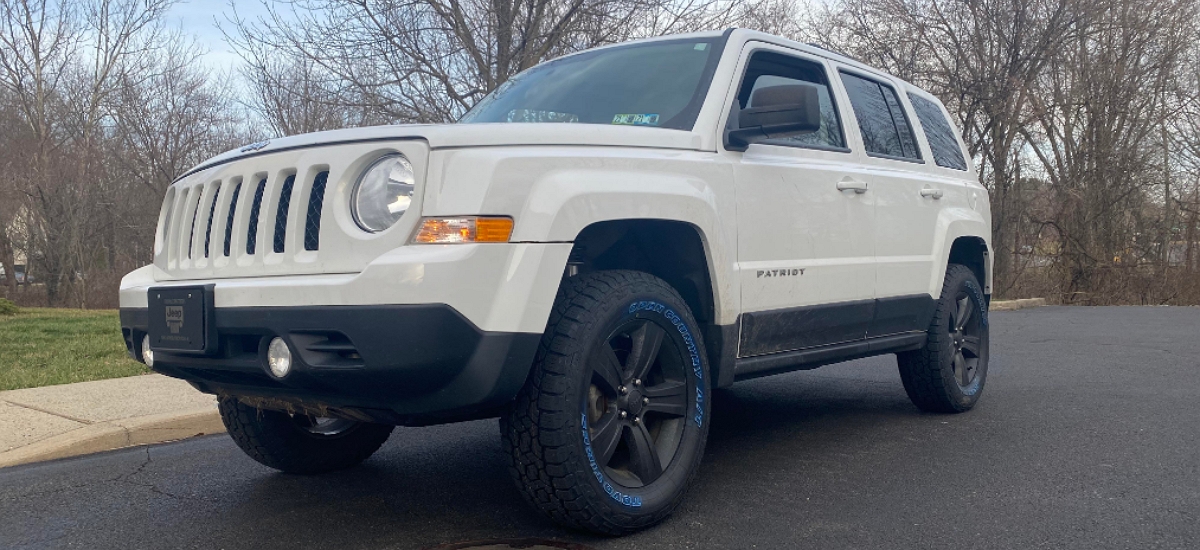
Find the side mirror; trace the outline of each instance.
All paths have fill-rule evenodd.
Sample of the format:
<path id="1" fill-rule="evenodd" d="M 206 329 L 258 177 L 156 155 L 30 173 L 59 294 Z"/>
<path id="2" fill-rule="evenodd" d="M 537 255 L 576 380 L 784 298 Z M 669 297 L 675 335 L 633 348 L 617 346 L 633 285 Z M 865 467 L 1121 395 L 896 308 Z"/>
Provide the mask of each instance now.
<path id="1" fill-rule="evenodd" d="M 803 84 L 764 87 L 754 91 L 748 108 L 735 111 L 736 117 L 731 129 L 726 131 L 725 141 L 727 149 L 745 151 L 749 144 L 764 140 L 794 136 L 817 131 L 820 127 L 821 122 L 819 96 L 817 87 Z"/>

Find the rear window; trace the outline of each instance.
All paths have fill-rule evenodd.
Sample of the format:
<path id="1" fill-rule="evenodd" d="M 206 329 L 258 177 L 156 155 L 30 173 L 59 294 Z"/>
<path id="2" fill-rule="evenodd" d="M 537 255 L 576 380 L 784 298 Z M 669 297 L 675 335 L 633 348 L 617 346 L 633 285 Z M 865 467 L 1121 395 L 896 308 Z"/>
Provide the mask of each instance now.
<path id="1" fill-rule="evenodd" d="M 966 171 L 967 167 L 956 133 L 938 105 L 934 102 L 918 95 L 907 93 L 915 113 L 924 131 L 935 162 L 939 166 Z"/>
<path id="2" fill-rule="evenodd" d="M 851 74 L 843 72 L 841 76 L 851 103 L 867 152 L 873 155 L 900 159 L 915 160 L 921 159 L 911 127 L 895 92 L 891 86 Z"/>

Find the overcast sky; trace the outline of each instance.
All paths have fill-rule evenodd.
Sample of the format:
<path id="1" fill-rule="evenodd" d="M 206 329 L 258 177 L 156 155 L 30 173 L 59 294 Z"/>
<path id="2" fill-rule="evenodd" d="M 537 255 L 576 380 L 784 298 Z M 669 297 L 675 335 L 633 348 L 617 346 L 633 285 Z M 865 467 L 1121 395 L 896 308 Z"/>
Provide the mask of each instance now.
<path id="1" fill-rule="evenodd" d="M 219 21 L 228 28 L 227 15 L 232 13 L 229 0 L 185 0 L 172 8 L 167 17 L 167 26 L 181 28 L 186 34 L 193 35 L 208 52 L 203 59 L 206 64 L 219 71 L 232 72 L 240 60 L 225 41 L 222 33 L 215 24 Z M 236 0 L 237 13 L 243 18 L 252 19 L 261 15 L 265 15 L 266 11 L 259 0 Z"/>

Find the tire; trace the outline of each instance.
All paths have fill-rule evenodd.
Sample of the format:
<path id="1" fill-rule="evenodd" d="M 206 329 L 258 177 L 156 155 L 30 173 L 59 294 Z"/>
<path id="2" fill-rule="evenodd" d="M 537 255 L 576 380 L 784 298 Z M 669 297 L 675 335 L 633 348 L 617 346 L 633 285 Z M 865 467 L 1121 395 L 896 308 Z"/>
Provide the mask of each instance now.
<path id="1" fill-rule="evenodd" d="M 989 350 L 988 312 L 982 288 L 971 270 L 963 265 L 951 264 L 948 268 L 936 310 L 927 332 L 927 344 L 920 350 L 897 354 L 899 371 L 905 390 L 913 404 L 923 411 L 941 413 L 961 413 L 973 408 L 981 396 L 986 380 Z"/>
<path id="2" fill-rule="evenodd" d="M 229 434 L 240 448 L 249 456 L 263 465 L 292 474 L 318 474 L 347 468 L 358 464 L 370 457 L 388 438 L 394 426 L 328 418 L 315 418 L 304 415 L 258 409 L 247 405 L 230 396 L 219 400 L 219 411 Z"/>
<path id="3" fill-rule="evenodd" d="M 512 477 L 528 501 L 556 522 L 572 528 L 613 536 L 628 533 L 659 523 L 674 510 L 697 471 L 706 443 L 709 420 L 709 370 L 699 327 L 681 296 L 661 279 L 636 271 L 604 271 L 572 277 L 560 289 L 528 380 L 500 425 Z"/>

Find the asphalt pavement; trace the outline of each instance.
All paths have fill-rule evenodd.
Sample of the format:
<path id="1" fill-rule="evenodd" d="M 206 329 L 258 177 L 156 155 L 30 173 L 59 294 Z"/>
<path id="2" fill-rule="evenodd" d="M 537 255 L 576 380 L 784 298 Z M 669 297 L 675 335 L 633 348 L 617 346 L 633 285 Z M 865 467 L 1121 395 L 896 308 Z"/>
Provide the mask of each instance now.
<path id="1" fill-rule="evenodd" d="M 597 538 L 558 529 L 524 504 L 505 471 L 495 420 L 427 428 L 399 428 L 380 452 L 359 468 L 314 478 L 279 474 L 246 458 L 225 435 L 0 470 L 0 549 L 307 549 L 421 549 L 460 541 L 521 537 L 551 538 L 597 548 L 812 548 L 816 549 L 929 548 L 1200 548 L 1200 308 L 1044 308 L 992 314 L 992 357 L 985 395 L 974 411 L 950 416 L 919 413 L 906 399 L 891 355 L 742 383 L 715 397 L 712 431 L 702 469 L 683 506 L 665 524 L 623 539 Z"/>

